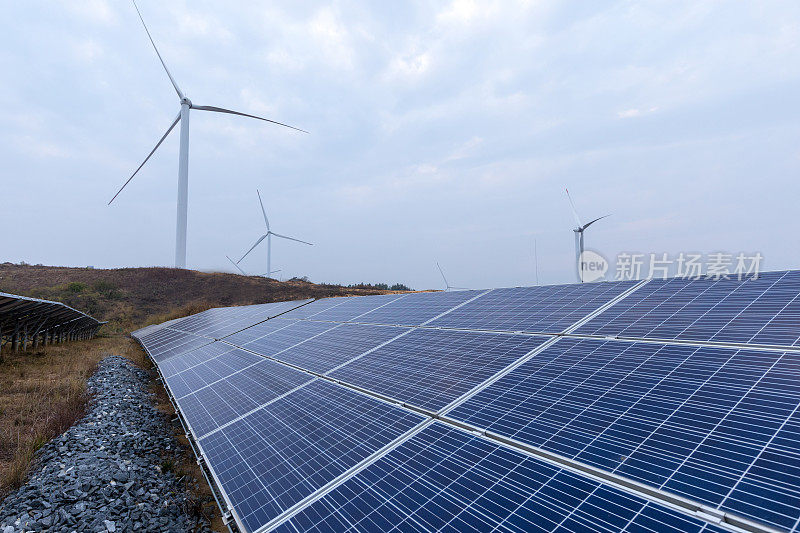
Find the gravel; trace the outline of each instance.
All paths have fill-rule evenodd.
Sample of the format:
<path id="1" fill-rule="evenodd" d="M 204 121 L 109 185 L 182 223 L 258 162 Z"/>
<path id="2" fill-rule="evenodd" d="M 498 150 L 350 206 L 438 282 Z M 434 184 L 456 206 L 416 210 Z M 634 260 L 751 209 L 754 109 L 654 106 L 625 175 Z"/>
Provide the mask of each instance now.
<path id="1" fill-rule="evenodd" d="M 185 490 L 186 480 L 177 477 L 170 467 L 178 463 L 181 451 L 166 416 L 155 409 L 148 387 L 150 375 L 123 357 L 109 356 L 104 359 L 88 382 L 88 388 L 93 397 L 88 414 L 63 434 L 49 442 L 39 450 L 30 476 L 24 485 L 0 503 L 0 533 L 16 533 L 20 531 L 77 531 L 100 532 L 131 531 L 209 532 L 207 523 L 188 511 L 193 507 L 192 496 Z"/>

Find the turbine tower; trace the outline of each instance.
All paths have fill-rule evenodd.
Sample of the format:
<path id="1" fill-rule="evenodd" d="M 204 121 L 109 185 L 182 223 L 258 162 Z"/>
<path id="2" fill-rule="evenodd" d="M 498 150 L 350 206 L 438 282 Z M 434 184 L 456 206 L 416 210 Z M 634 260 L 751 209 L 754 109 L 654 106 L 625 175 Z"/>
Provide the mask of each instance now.
<path id="1" fill-rule="evenodd" d="M 576 264 L 577 279 L 581 284 L 583 281 L 583 271 L 581 263 L 584 250 L 584 231 L 594 223 L 611 215 L 605 215 L 595 219 L 585 224 L 582 224 L 568 190 L 569 189 L 565 189 L 570 203 L 577 227 L 573 230 L 575 234 L 575 242 Z"/>
<path id="2" fill-rule="evenodd" d="M 436 262 L 437 267 L 445 283 L 446 289 L 445 287 L 445 292 L 449 292 L 451 290 L 468 290 L 467 288 L 450 286 L 448 281 L 445 276 L 438 262 Z"/>
<path id="3" fill-rule="evenodd" d="M 272 236 L 294 241 L 309 245 L 313 245 L 311 243 L 291 237 L 276 233 L 271 230 L 267 215 L 260 195 L 260 191 L 257 190 L 258 197 L 265 223 L 266 229 L 266 233 L 262 235 L 242 257 L 236 262 L 237 268 L 239 263 L 265 239 L 267 239 L 267 271 L 266 276 L 271 277 L 272 272 L 279 272 L 279 270 L 273 271 L 271 269 L 271 240 Z"/>
<path id="4" fill-rule="evenodd" d="M 109 206 L 145 164 L 179 122 L 181 123 L 179 157 L 176 233 L 175 268 L 186 268 L 186 261 L 187 212 L 188 200 L 188 161 L 189 139 L 189 117 L 191 109 L 242 116 L 260 120 L 306 133 L 306 131 L 292 126 L 261 117 L 218 107 L 194 105 L 188 97 L 181 91 L 166 65 L 154 42 L 152 37 L 134 0 L 132 0 L 135 8 L 151 43 L 165 71 L 179 98 L 180 104 L 180 112 L 170 125 L 165 133 L 152 150 L 109 202 Z"/>

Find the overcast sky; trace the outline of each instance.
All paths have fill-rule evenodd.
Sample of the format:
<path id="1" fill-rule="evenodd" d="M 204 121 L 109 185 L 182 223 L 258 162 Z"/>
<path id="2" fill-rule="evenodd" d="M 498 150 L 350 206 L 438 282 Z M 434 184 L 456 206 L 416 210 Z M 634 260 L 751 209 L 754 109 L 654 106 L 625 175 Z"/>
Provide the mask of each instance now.
<path id="1" fill-rule="evenodd" d="M 568 186 L 583 220 L 614 214 L 586 231 L 586 246 L 612 258 L 620 252 L 762 252 L 766 269 L 799 268 L 800 130 L 800 2 L 788 1 L 528 2 L 296 2 L 139 2 L 140 9 L 178 84 L 195 104 L 220 106 L 266 116 L 311 131 L 305 135 L 250 119 L 194 111 L 191 116 L 188 265 L 199 270 L 232 270 L 224 255 L 240 256 L 264 230 L 255 190 L 260 187 L 273 230 L 316 243 L 314 247 L 274 240 L 273 269 L 325 282 L 400 281 L 417 288 L 439 288 L 438 260 L 454 285 L 468 288 L 535 284 L 533 242 L 537 242 L 540 283 L 573 281 L 573 218 L 563 189 Z M 174 254 L 178 129 L 112 205 L 105 204 L 151 149 L 179 110 L 179 103 L 129 1 L 12 2 L 3 0 L 0 100 L 0 153 L 2 181 L 0 261 L 103 267 L 172 265 Z M 267 252 L 261 248 L 242 263 L 247 272 L 264 273 Z"/>

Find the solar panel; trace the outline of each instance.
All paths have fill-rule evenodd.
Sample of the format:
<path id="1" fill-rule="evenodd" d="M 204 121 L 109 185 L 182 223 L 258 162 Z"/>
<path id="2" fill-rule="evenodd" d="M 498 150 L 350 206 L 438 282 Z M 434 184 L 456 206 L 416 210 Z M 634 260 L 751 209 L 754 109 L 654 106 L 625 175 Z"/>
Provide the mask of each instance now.
<path id="1" fill-rule="evenodd" d="M 182 371 L 213 358 L 226 352 L 233 350 L 234 348 L 223 343 L 213 342 L 201 347 L 191 350 L 170 358 L 159 363 L 159 369 L 163 377 L 168 378 Z"/>
<path id="2" fill-rule="evenodd" d="M 563 338 L 450 412 L 452 418 L 677 494 L 786 529 L 792 529 L 800 518 L 800 452 L 797 439 L 797 411 L 800 404 L 800 355 L 779 352 Z"/>
<path id="3" fill-rule="evenodd" d="M 158 365 L 215 484 L 241 530 L 278 527 L 286 531 L 463 530 L 720 531 L 736 522 L 753 531 L 800 530 L 800 361 L 800 333 L 800 272 L 763 273 L 758 280 L 660 280 L 438 293 L 414 293 L 318 300 L 274 317 L 275 307 L 225 308 L 138 331 L 137 336 Z M 195 333 L 225 339 L 211 344 Z M 720 346 L 719 342 L 761 345 Z"/>
<path id="4" fill-rule="evenodd" d="M 264 336 L 243 344 L 243 347 L 265 356 L 274 356 L 286 349 L 311 338 L 335 327 L 336 324 L 321 322 L 312 322 L 298 321 L 280 329 L 276 329 Z M 236 342 L 232 340 L 229 342 Z"/>
<path id="5" fill-rule="evenodd" d="M 679 532 L 724 531 L 706 523 L 592 480 L 549 465 L 520 453 L 439 423 L 434 423 L 325 495 L 278 527 L 277 532 L 388 531 L 498 531 L 519 532 L 542 531 L 646 531 Z"/>
<path id="6" fill-rule="evenodd" d="M 161 362 L 187 351 L 206 345 L 212 342 L 210 339 L 183 332 L 172 330 L 168 328 L 164 328 L 140 341 L 156 362 Z"/>
<path id="7" fill-rule="evenodd" d="M 560 285 L 496 289 L 429 323 L 430 326 L 483 330 L 559 333 L 633 287 L 636 282 L 603 282 L 571 285 Z"/>
<path id="8" fill-rule="evenodd" d="M 199 314 L 188 317 L 170 325 L 171 328 L 213 338 L 220 338 L 268 319 L 282 314 L 307 303 L 311 300 L 296 300 L 298 301 L 278 302 L 246 306 L 227 307 L 211 309 Z"/>
<path id="9" fill-rule="evenodd" d="M 231 349 L 183 370 L 166 378 L 167 383 L 174 397 L 178 399 L 217 381 L 263 360 L 263 358 L 240 349 L 227 347 Z"/>
<path id="10" fill-rule="evenodd" d="M 408 328 L 354 324 L 345 324 L 339 325 L 279 353 L 276 357 L 282 361 L 319 373 L 324 373 L 339 366 L 397 336 L 409 332 Z"/>
<path id="11" fill-rule="evenodd" d="M 330 376 L 415 406 L 437 411 L 543 343 L 547 338 L 527 335 L 422 329 L 417 329 L 330 373 Z"/>
<path id="12" fill-rule="evenodd" d="M 286 327 L 296 322 L 295 320 L 289 320 L 278 318 L 259 323 L 225 337 L 224 341 L 241 346 L 257 339 L 265 336 L 275 331 Z"/>
<path id="13" fill-rule="evenodd" d="M 792 346 L 800 344 L 800 271 L 763 273 L 756 279 L 696 279 L 674 278 L 663 280 L 652 280 L 578 329 L 577 333 L 595 335 L 778 345 Z"/>
<path id="14" fill-rule="evenodd" d="M 344 322 L 356 319 L 359 316 L 376 309 L 393 301 L 404 296 L 400 294 L 383 295 L 341 298 L 334 298 L 330 301 L 322 300 L 319 304 L 320 309 L 316 312 L 305 317 L 308 319 L 315 320 Z M 292 318 L 298 318 L 292 313 L 288 313 L 285 317 Z M 310 306 L 319 303 L 314 301 Z"/>
<path id="15" fill-rule="evenodd" d="M 471 299 L 481 295 L 484 291 L 464 290 L 466 291 L 410 293 L 394 300 L 387 304 L 364 314 L 352 320 L 362 323 L 414 326 L 421 325 L 443 313 Z"/>
<path id="16" fill-rule="evenodd" d="M 210 383 L 177 400 L 187 421 L 198 438 L 260 407 L 286 393 L 312 380 L 313 376 L 267 360 L 263 359 Z"/>
<path id="17" fill-rule="evenodd" d="M 423 421 L 421 416 L 325 381 L 316 380 L 198 441 L 222 487 L 247 530 L 254 531 Z"/>

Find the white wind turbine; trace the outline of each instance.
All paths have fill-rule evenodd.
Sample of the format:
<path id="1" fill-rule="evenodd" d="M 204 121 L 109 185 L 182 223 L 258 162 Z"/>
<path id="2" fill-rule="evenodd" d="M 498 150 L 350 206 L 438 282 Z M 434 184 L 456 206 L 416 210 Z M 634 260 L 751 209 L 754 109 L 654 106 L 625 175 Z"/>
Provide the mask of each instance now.
<path id="1" fill-rule="evenodd" d="M 233 261 L 227 254 L 226 257 L 233 266 L 238 270 L 241 275 L 246 276 L 247 276 L 246 272 L 242 270 L 239 266 L 237 262 Z M 269 277 L 269 275 L 276 273 L 281 272 L 281 269 L 271 271 L 269 274 L 264 274 L 264 275 Z"/>
<path id="2" fill-rule="evenodd" d="M 579 282 L 583 283 L 583 271 L 581 263 L 584 250 L 584 231 L 594 223 L 611 215 L 605 215 L 595 219 L 585 224 L 582 223 L 578 215 L 568 189 L 565 189 L 568 197 L 577 226 L 574 230 L 575 236 L 575 245 L 576 261 L 577 277 Z"/>
<path id="3" fill-rule="evenodd" d="M 266 229 L 266 233 L 262 235 L 242 257 L 236 262 L 237 268 L 239 263 L 265 239 L 267 239 L 267 277 L 271 277 L 271 273 L 279 272 L 280 270 L 271 271 L 271 240 L 272 236 L 294 241 L 309 245 L 313 245 L 313 244 L 305 241 L 273 232 L 270 228 L 270 226 L 262 200 L 260 196 L 260 191 L 257 190 L 258 197 L 265 223 Z"/>
<path id="4" fill-rule="evenodd" d="M 180 100 L 180 112 L 170 125 L 165 133 L 152 150 L 109 202 L 111 204 L 144 165 L 163 142 L 179 121 L 181 124 L 180 135 L 176 233 L 175 268 L 186 268 L 186 263 L 187 207 L 188 203 L 188 160 L 189 138 L 189 115 L 191 109 L 236 115 L 257 119 L 303 132 L 308 133 L 304 130 L 268 119 L 219 107 L 194 105 L 188 97 L 181 91 L 161 56 L 134 0 L 132 0 L 149 39 Z"/>
<path id="5" fill-rule="evenodd" d="M 449 292 L 451 290 L 469 290 L 468 288 L 460 287 L 456 287 L 450 286 L 448 281 L 445 276 L 438 262 L 436 262 L 437 267 L 445 283 L 446 289 L 445 287 L 445 292 Z"/>

